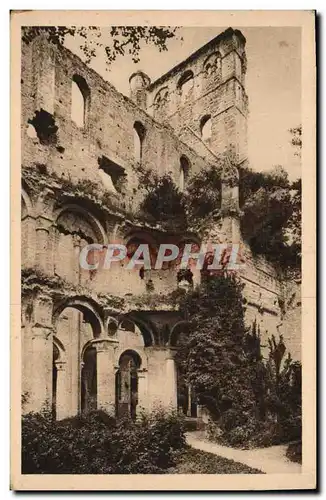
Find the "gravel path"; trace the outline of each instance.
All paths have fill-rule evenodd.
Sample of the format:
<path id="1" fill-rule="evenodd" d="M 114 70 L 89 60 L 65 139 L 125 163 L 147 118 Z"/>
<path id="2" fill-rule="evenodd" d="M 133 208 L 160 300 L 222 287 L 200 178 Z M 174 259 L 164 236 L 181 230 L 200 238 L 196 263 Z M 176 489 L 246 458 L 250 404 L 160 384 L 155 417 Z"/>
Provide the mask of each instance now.
<path id="1" fill-rule="evenodd" d="M 266 448 L 261 448 L 246 450 L 242 450 L 228 447 L 217 444 L 204 439 L 201 433 L 192 432 L 186 434 L 187 443 L 194 448 L 236 461 L 246 465 L 250 467 L 258 469 L 265 473 L 301 473 L 301 465 L 290 461 L 285 455 L 286 453 L 287 445 L 279 445 Z"/>

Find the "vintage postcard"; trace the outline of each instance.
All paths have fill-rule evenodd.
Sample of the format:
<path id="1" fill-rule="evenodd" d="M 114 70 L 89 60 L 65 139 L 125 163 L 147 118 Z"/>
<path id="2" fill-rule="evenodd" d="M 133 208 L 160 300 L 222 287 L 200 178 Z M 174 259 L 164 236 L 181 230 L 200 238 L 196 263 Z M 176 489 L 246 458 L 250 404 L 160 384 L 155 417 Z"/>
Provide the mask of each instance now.
<path id="1" fill-rule="evenodd" d="M 295 490 L 316 488 L 316 322 L 315 264 L 316 104 L 315 11 L 100 11 L 11 11 L 11 159 L 12 288 L 11 377 L 11 489 L 18 490 Z"/>

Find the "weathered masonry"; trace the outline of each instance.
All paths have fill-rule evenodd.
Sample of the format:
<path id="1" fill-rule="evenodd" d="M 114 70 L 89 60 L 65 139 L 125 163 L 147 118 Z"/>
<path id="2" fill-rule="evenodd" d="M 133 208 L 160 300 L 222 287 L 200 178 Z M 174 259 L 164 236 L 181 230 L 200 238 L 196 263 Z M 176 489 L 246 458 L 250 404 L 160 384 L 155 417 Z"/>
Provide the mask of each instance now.
<path id="1" fill-rule="evenodd" d="M 210 237 L 216 242 L 241 242 L 246 249 L 246 267 L 242 273 L 247 301 L 248 324 L 256 318 L 263 334 L 282 332 L 294 358 L 300 358 L 300 342 L 292 333 L 301 329 L 295 307 L 300 305 L 293 287 L 286 287 L 279 282 L 273 267 L 262 258 L 254 258 L 242 241 L 239 229 L 237 171 L 235 165 L 247 163 L 247 130 L 248 100 L 245 89 L 246 59 L 244 38 L 241 32 L 229 28 L 153 83 L 142 71 L 130 76 L 130 98 L 123 95 L 68 50 L 49 43 L 42 35 L 22 47 L 21 87 L 22 91 L 21 133 L 22 137 L 22 390 L 24 411 L 36 411 L 52 407 L 58 420 L 92 408 L 103 408 L 112 413 L 136 415 L 140 409 L 151 410 L 158 404 L 178 409 L 189 416 L 200 418 L 201 411 L 192 400 L 191 390 L 180 382 L 174 358 L 180 334 L 187 332 L 187 324 L 176 308 L 164 303 L 164 297 L 179 286 L 173 266 L 160 270 L 147 271 L 142 275 L 116 266 L 109 270 L 85 271 L 79 265 L 79 252 L 89 243 L 107 244 L 118 241 L 130 247 L 141 242 L 148 243 L 155 251 L 160 243 L 200 244 L 203 238 L 199 234 L 173 233 L 133 217 L 141 200 L 136 166 L 155 169 L 160 175 L 170 171 L 176 184 L 183 190 L 191 175 L 214 164 L 222 154 L 226 158 L 222 180 L 222 204 L 224 218 L 214 225 Z M 292 300 L 291 314 L 285 315 L 279 306 L 286 296 Z"/>

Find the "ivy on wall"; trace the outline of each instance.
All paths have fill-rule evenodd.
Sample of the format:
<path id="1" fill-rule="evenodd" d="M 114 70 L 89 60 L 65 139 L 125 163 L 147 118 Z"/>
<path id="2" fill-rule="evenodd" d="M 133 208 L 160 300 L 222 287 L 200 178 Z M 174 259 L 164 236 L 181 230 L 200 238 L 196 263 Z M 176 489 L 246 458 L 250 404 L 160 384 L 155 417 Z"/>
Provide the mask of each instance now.
<path id="1" fill-rule="evenodd" d="M 239 202 L 241 213 L 241 230 L 244 240 L 248 242 L 254 254 L 264 256 L 282 269 L 300 269 L 301 261 L 301 180 L 291 183 L 284 169 L 278 166 L 269 172 L 255 172 L 246 167 L 239 167 Z M 153 220 L 171 227 L 173 221 L 178 221 L 179 226 L 186 228 L 199 227 L 214 214 L 219 214 L 222 218 L 221 207 L 222 186 L 221 181 L 221 166 L 217 165 L 202 171 L 190 178 L 185 192 L 181 193 L 173 181 L 170 175 L 166 174 L 162 177 L 144 170 L 142 170 L 139 183 L 145 194 L 141 207 L 143 213 Z"/>
<path id="2" fill-rule="evenodd" d="M 198 288 L 180 298 L 181 311 L 188 321 L 189 326 L 187 334 L 179 337 L 176 361 L 180 372 L 193 391 L 197 402 L 208 410 L 211 420 L 209 431 L 211 438 L 233 445 L 248 446 L 250 442 L 262 445 L 269 445 L 288 440 L 301 438 L 301 363 L 293 362 L 290 355 L 286 356 L 286 347 L 281 336 L 277 341 L 273 335 L 269 342 L 269 353 L 267 359 L 262 358 L 259 329 L 255 323 L 250 330 L 245 327 L 244 317 L 245 309 L 242 293 L 243 285 L 235 276 L 224 272 L 219 275 L 207 275 Z"/>

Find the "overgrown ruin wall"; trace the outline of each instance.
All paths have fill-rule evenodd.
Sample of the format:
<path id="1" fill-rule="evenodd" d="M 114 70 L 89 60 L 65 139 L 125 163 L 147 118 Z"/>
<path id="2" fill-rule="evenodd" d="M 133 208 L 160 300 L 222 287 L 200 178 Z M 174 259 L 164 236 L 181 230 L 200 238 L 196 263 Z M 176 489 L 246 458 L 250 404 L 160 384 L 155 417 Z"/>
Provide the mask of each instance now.
<path id="1" fill-rule="evenodd" d="M 176 184 L 180 182 L 181 158 L 186 158 L 190 167 L 190 176 L 214 164 L 220 153 L 227 152 L 238 162 L 246 161 L 246 133 L 247 99 L 244 88 L 245 64 L 244 41 L 242 35 L 232 30 L 224 37 L 218 38 L 189 60 L 146 88 L 146 97 L 139 106 L 131 99 L 124 96 L 69 51 L 49 44 L 41 36 L 22 48 L 22 239 L 22 269 L 28 278 L 22 298 L 23 392 L 30 396 L 30 408 L 38 410 L 53 398 L 53 346 L 60 352 L 55 362 L 61 395 L 57 401 L 60 418 L 74 414 L 80 409 L 80 388 L 85 346 L 92 344 L 97 353 L 97 395 L 99 407 L 110 409 L 115 403 L 115 377 L 123 351 L 134 350 L 142 361 L 138 368 L 140 404 L 149 409 L 160 402 L 166 406 L 177 404 L 176 369 L 174 363 L 175 343 L 171 342 L 173 327 L 181 319 L 176 311 L 159 300 L 178 288 L 176 267 L 147 271 L 142 278 L 138 270 L 126 271 L 119 263 L 111 269 L 93 272 L 80 269 L 79 254 L 87 243 L 127 243 L 134 239 L 149 243 L 156 253 L 160 243 L 201 242 L 197 235 L 166 231 L 145 221 L 133 220 L 130 215 L 139 205 L 141 194 L 137 173 L 140 166 L 151 169 L 161 175 L 170 172 Z M 227 216 L 214 231 L 220 239 L 233 238 L 244 247 L 246 267 L 241 274 L 245 284 L 246 316 L 248 327 L 256 320 L 260 328 L 265 356 L 268 336 L 282 332 L 294 358 L 300 359 L 300 320 L 297 314 L 299 299 L 283 313 L 280 305 L 284 293 L 274 268 L 262 258 L 255 258 L 241 239 L 236 218 Z M 84 124 L 81 128 L 72 119 L 72 82 L 79 83 L 84 93 Z M 204 141 L 199 127 L 203 111 L 211 114 L 212 125 L 210 141 Z M 195 82 L 181 104 L 180 79 L 191 68 Z M 142 132 L 141 153 L 135 151 L 135 123 Z M 159 106 L 155 106 L 155 96 L 166 86 L 169 93 Z M 238 196 L 237 187 L 228 190 L 231 196 Z M 45 380 L 42 387 L 37 383 L 40 376 Z M 129 327 L 122 323 L 127 316 Z"/>

